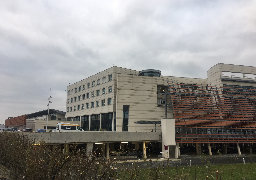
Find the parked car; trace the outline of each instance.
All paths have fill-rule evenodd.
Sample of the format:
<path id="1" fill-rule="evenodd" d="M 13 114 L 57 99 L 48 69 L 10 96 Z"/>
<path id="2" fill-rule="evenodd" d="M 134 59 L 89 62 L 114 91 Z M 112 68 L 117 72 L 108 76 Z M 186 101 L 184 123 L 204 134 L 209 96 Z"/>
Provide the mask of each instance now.
<path id="1" fill-rule="evenodd" d="M 13 130 L 12 128 L 0 128 L 0 132 L 10 131 L 14 131 Z"/>
<path id="2" fill-rule="evenodd" d="M 130 150 L 132 151 L 127 151 L 125 155 L 128 156 L 136 156 L 138 158 L 142 158 L 143 157 L 143 153 L 139 150 Z"/>
<path id="3" fill-rule="evenodd" d="M 46 130 L 44 129 L 38 129 L 34 132 L 46 132 Z"/>
<path id="4" fill-rule="evenodd" d="M 26 129 L 21 130 L 24 132 L 32 132 L 34 131 L 30 128 L 26 128 Z"/>

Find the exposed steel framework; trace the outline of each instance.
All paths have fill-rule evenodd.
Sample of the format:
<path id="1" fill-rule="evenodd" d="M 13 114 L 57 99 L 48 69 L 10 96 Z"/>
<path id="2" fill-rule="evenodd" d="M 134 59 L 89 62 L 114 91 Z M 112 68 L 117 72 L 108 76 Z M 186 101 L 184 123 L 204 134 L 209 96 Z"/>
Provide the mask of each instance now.
<path id="1" fill-rule="evenodd" d="M 194 84 L 177 84 L 169 83 L 169 87 L 173 111 L 173 115 L 175 119 L 176 133 L 176 142 L 179 143 L 256 143 L 256 88 L 249 86 L 241 86 L 233 85 L 216 88 L 215 86 L 205 86 Z"/>

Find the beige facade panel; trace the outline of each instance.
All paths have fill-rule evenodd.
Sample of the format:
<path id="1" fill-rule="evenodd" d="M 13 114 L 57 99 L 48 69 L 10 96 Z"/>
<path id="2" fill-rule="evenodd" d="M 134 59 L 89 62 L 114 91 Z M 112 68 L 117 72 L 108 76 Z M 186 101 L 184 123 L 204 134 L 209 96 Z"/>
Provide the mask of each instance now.
<path id="1" fill-rule="evenodd" d="M 207 74 L 208 76 L 208 84 L 210 84 L 214 86 L 221 87 L 224 85 L 222 84 L 230 85 L 249 86 L 255 86 L 256 80 L 255 78 L 248 78 L 247 76 L 251 74 L 252 75 L 256 75 L 256 67 L 248 66 L 237 65 L 229 64 L 225 64 L 219 63 L 208 70 Z M 231 74 L 230 76 L 226 76 L 222 74 L 226 72 L 230 72 Z M 240 77 L 235 77 L 238 75 L 240 75 Z"/>
<path id="2" fill-rule="evenodd" d="M 144 132 L 151 131 L 156 128 L 154 124 L 143 124 L 143 125 L 133 123 L 141 120 L 148 121 L 160 121 L 165 115 L 165 111 L 163 107 L 158 107 L 157 102 L 157 85 L 166 85 L 167 87 L 167 80 L 164 84 L 164 78 L 160 77 L 131 76 L 123 75 L 118 75 L 117 92 L 117 103 L 116 115 L 117 131 L 122 131 L 123 107 L 123 105 L 129 105 L 129 119 L 128 132 Z M 160 125 L 157 125 L 157 130 L 160 130 Z M 169 111 L 169 117 L 171 114 Z"/>

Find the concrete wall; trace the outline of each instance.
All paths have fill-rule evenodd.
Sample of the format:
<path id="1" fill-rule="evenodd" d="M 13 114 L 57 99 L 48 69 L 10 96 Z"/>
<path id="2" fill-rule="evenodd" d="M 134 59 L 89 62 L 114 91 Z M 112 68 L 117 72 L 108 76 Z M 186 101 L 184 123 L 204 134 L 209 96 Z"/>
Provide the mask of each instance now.
<path id="1" fill-rule="evenodd" d="M 31 139 L 35 141 L 35 143 L 41 143 L 39 142 L 43 141 L 46 143 L 81 143 L 94 142 L 92 143 L 99 142 L 135 142 L 156 141 L 161 141 L 161 133 L 150 132 L 146 133 L 136 132 L 109 132 L 93 131 L 89 132 L 88 131 L 84 132 L 63 132 L 41 133 L 23 133 L 23 136 L 24 135 Z"/>

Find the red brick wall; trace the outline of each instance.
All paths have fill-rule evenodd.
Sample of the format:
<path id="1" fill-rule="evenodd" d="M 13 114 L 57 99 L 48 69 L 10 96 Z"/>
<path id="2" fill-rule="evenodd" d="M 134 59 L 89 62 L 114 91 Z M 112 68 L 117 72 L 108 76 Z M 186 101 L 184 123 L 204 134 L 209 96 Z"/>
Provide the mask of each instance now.
<path id="1" fill-rule="evenodd" d="M 6 119 L 5 122 L 5 127 L 13 127 L 24 126 L 26 125 L 26 121 L 27 115 L 20 115 L 22 116 L 13 117 L 15 118 Z"/>

